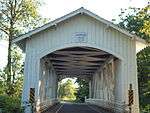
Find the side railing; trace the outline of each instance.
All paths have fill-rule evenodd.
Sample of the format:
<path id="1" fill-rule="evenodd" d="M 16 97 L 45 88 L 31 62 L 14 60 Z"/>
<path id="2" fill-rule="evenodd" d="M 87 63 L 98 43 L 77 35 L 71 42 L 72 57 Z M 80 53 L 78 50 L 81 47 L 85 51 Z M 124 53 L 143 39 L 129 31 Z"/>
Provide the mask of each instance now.
<path id="1" fill-rule="evenodd" d="M 40 113 L 44 111 L 48 108 L 52 106 L 57 103 L 59 103 L 59 100 L 54 98 L 55 99 L 50 99 L 43 102 L 37 102 L 36 107 L 36 113 Z"/>
<path id="2" fill-rule="evenodd" d="M 127 106 L 124 102 L 120 102 L 115 100 L 113 101 L 109 101 L 101 99 L 86 99 L 85 102 L 91 104 L 93 104 L 108 110 L 112 111 L 116 113 L 128 113 Z"/>
<path id="3" fill-rule="evenodd" d="M 47 99 L 47 100 L 42 102 L 38 101 L 32 104 L 26 101 L 25 100 L 22 104 L 22 107 L 24 111 L 24 113 L 40 113 L 44 111 L 49 107 L 53 106 L 54 104 L 59 103 L 59 100 L 54 98 L 55 99 Z"/>

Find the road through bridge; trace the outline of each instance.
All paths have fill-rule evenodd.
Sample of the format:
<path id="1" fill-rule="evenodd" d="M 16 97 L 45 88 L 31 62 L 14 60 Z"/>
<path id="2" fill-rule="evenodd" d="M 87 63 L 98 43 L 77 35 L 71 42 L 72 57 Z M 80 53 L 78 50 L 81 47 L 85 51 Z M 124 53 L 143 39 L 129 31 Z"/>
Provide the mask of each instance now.
<path id="1" fill-rule="evenodd" d="M 98 107 L 94 105 L 83 104 L 79 104 L 65 103 L 60 103 L 62 104 L 58 104 L 54 106 L 49 108 L 43 112 L 41 113 L 114 113 L 114 112 L 106 110 L 102 108 Z"/>
<path id="2" fill-rule="evenodd" d="M 37 112 L 48 107 L 53 105 L 59 102 L 58 95 L 58 82 L 63 79 L 67 77 L 77 77 L 87 80 L 89 84 L 89 96 L 86 102 L 106 109 L 112 109 L 121 113 L 125 111 L 129 111 L 129 107 L 132 113 L 139 113 L 139 104 L 138 87 L 137 72 L 136 53 L 148 45 L 146 42 L 138 37 L 118 27 L 110 22 L 87 10 L 83 8 L 81 8 L 62 17 L 48 23 L 36 29 L 18 37 L 13 39 L 13 43 L 15 43 L 22 49 L 25 54 L 24 75 L 24 80 L 22 98 L 22 105 L 25 109 L 25 113 L 31 113 L 31 104 L 35 107 Z M 87 105 L 76 105 L 64 104 L 59 113 L 67 113 L 71 110 L 76 110 L 69 113 L 76 112 L 80 113 L 84 113 L 86 111 L 92 113 L 96 113 L 97 112 Z"/>

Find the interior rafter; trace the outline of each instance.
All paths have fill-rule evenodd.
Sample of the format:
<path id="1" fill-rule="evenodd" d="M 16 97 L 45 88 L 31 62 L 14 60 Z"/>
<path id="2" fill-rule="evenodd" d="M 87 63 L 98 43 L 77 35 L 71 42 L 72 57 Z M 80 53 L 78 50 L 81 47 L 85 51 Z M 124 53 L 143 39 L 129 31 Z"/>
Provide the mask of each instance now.
<path id="1" fill-rule="evenodd" d="M 98 49 L 87 47 L 71 47 L 73 48 L 69 48 L 58 50 L 47 55 L 46 58 L 46 59 L 50 60 L 58 76 L 59 75 L 77 76 L 80 75 L 93 75 L 95 71 L 99 69 L 101 65 L 103 65 L 107 59 L 112 55 L 108 53 Z"/>

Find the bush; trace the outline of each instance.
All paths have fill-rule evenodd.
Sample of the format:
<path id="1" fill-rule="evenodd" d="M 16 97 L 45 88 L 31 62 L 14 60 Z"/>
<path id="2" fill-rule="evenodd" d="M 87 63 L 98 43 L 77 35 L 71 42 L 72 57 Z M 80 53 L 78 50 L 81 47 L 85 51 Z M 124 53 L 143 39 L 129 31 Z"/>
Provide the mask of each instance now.
<path id="1" fill-rule="evenodd" d="M 21 107 L 20 98 L 7 96 L 8 95 L 0 95 L 0 108 L 2 112 L 3 113 L 22 113 Z"/>
<path id="2" fill-rule="evenodd" d="M 141 109 L 140 107 L 141 110 L 141 113 L 150 113 L 150 104 L 146 104 L 148 105 L 142 107 L 141 105 Z"/>

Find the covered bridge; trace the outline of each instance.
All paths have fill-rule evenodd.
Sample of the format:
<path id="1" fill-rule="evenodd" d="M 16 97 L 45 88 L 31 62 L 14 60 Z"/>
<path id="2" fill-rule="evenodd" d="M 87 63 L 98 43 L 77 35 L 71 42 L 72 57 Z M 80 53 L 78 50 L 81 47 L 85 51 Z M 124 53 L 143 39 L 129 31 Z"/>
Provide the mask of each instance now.
<path id="1" fill-rule="evenodd" d="M 138 87 L 137 72 L 136 53 L 145 47 L 146 47 L 146 42 L 134 35 L 118 27 L 110 22 L 87 10 L 83 8 L 81 8 L 72 12 L 45 25 L 27 33 L 18 37 L 13 40 L 13 43 L 15 43 L 24 51 L 26 55 L 25 60 L 24 77 L 24 81 L 22 98 L 22 102 L 24 106 L 29 102 L 30 94 L 30 90 L 33 89 L 34 93 L 37 111 L 41 110 L 44 107 L 50 106 L 59 101 L 57 98 L 57 93 L 58 81 L 66 77 L 79 77 L 85 79 L 89 82 L 89 98 L 86 99 L 86 102 L 100 106 L 106 108 L 115 110 L 122 113 L 129 110 L 128 104 L 129 100 L 128 90 L 131 88 L 133 91 L 133 96 L 132 113 L 139 113 L 139 104 Z M 29 107 L 26 107 L 26 112 L 28 113 Z"/>

